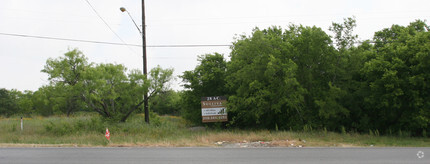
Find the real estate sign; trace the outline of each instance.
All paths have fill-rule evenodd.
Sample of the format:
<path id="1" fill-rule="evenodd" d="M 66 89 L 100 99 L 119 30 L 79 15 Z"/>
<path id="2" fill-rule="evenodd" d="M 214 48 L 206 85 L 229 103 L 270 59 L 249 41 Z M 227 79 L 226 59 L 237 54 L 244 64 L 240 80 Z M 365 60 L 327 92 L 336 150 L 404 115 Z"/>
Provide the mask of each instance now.
<path id="1" fill-rule="evenodd" d="M 202 116 L 202 121 L 203 123 L 212 122 L 224 122 L 228 121 L 227 112 L 227 108 L 226 106 L 227 100 L 225 96 L 215 96 L 211 97 L 203 97 L 201 98 Z"/>

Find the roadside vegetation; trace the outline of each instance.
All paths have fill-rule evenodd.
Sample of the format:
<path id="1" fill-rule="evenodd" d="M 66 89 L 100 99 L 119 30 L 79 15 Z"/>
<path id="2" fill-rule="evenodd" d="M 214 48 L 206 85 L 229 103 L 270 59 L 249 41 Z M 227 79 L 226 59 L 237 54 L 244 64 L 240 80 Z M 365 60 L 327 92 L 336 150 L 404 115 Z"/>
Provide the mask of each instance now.
<path id="1" fill-rule="evenodd" d="M 300 130 L 304 128 L 337 132 L 351 131 L 364 134 L 371 132 L 381 135 L 391 135 L 397 133 L 428 137 L 430 130 L 430 27 L 423 21 L 418 20 L 411 23 L 407 26 L 393 25 L 375 33 L 373 40 L 359 41 L 353 30 L 356 25 L 355 18 L 346 18 L 343 23 L 333 23 L 330 28 L 331 36 L 320 28 L 298 25 L 291 25 L 284 29 L 276 26 L 266 29 L 255 28 L 252 34 L 237 36 L 233 43 L 232 50 L 228 60 L 222 55 L 215 53 L 200 56 L 198 66 L 193 70 L 184 72 L 183 78 L 186 89 L 183 94 L 183 117 L 197 124 L 200 120 L 199 110 L 200 106 L 199 97 L 211 95 L 228 95 L 228 115 L 230 119 L 229 126 L 243 128 L 256 128 L 276 130 Z"/>
<path id="2" fill-rule="evenodd" d="M 49 58 L 41 71 L 48 75 L 49 84 L 41 87 L 36 91 L 24 91 L 0 89 L 0 115 L 4 117 L 0 124 L 0 143 L 101 145 L 182 146 L 211 146 L 215 143 L 246 143 L 258 141 L 268 141 L 273 145 L 285 146 L 301 144 L 303 146 L 429 146 L 430 120 L 430 28 L 425 21 L 417 20 L 406 26 L 394 25 L 376 32 L 372 40 L 360 41 L 353 31 L 356 25 L 355 18 L 347 18 L 341 23 L 333 23 L 329 29 L 332 36 L 316 26 L 289 25 L 286 29 L 276 26 L 265 29 L 255 28 L 251 35 L 238 35 L 233 42 L 228 60 L 223 54 L 216 53 L 199 55 L 197 68 L 185 72 L 179 77 L 183 83 L 184 91 L 173 91 L 169 85 L 173 78 L 173 68 L 154 67 L 147 76 L 138 70 L 128 70 L 124 65 L 107 63 L 90 63 L 83 53 L 76 48 L 57 58 Z M 201 120 L 201 97 L 222 96 L 227 97 L 228 122 L 203 124 Z M 146 92 L 149 98 L 151 124 L 146 124 L 141 119 L 143 96 Z M 22 132 L 18 128 L 16 116 L 26 116 L 26 126 Z M 106 128 L 111 129 L 113 138 L 110 144 L 101 136 Z M 188 130 L 193 126 L 205 126 L 207 130 Z M 159 115 L 174 115 L 174 117 L 164 116 Z"/>
<path id="3" fill-rule="evenodd" d="M 55 116 L 45 117 L 37 116 L 24 118 L 24 128 L 21 132 L 20 125 L 20 118 L 16 117 L 4 118 L 0 118 L 0 147 L 5 146 L 12 146 L 35 147 L 46 146 L 53 147 L 60 146 L 67 147 L 128 146 L 169 147 L 212 147 L 233 146 L 237 144 L 254 143 L 252 142 L 265 143 L 256 146 L 285 147 L 383 147 L 389 146 L 410 147 L 426 147 L 430 146 L 430 138 L 412 137 L 406 134 L 401 135 L 397 134 L 390 136 L 380 136 L 374 133 L 366 134 L 360 134 L 353 132 L 337 133 L 317 130 L 305 129 L 298 131 L 250 130 L 214 128 L 208 128 L 200 127 L 196 128 L 189 127 L 186 121 L 179 117 L 173 116 L 161 116 L 151 115 L 152 124 L 146 124 L 142 115 L 135 115 L 123 123 L 114 123 L 103 121 L 103 118 L 94 113 L 79 113 L 69 117 L 65 116 Z M 108 141 L 104 136 L 106 127 L 110 129 L 111 141 Z"/>

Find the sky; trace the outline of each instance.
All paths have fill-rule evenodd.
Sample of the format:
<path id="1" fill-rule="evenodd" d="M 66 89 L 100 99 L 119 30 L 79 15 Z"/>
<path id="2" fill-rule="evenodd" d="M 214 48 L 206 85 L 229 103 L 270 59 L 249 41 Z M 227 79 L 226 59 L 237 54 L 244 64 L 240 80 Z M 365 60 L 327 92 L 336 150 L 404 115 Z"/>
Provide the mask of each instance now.
<path id="1" fill-rule="evenodd" d="M 147 52 L 148 70 L 159 65 L 163 68 L 173 68 L 175 77 L 179 76 L 185 71 L 194 69 L 198 65 L 197 56 L 217 52 L 228 58 L 231 51 L 228 46 L 190 47 L 151 47 L 149 46 L 190 45 L 230 45 L 238 35 L 250 35 L 255 27 L 263 29 L 273 26 L 279 26 L 286 29 L 290 24 L 321 27 L 327 34 L 333 35 L 328 29 L 333 22 L 342 23 L 344 18 L 355 16 L 358 25 L 354 31 L 358 36 L 360 40 L 372 39 L 374 32 L 390 27 L 394 24 L 405 26 L 417 19 L 424 20 L 430 20 L 430 1 L 425 0 L 280 0 L 145 0 Z M 141 28 L 141 0 L 0 0 L 0 88 L 35 91 L 42 86 L 49 84 L 48 76 L 41 72 L 47 59 L 63 56 L 68 50 L 77 48 L 83 52 L 90 62 L 99 63 L 113 63 L 125 65 L 129 70 L 136 69 L 142 70 L 143 64 L 141 47 L 134 45 L 141 45 L 143 40 L 128 14 L 118 9 L 124 6 Z M 126 44 L 130 46 L 35 38 L 31 37 L 24 37 L 22 35 L 79 40 Z M 182 89 L 180 77 L 171 83 L 173 89 L 178 90 Z"/>

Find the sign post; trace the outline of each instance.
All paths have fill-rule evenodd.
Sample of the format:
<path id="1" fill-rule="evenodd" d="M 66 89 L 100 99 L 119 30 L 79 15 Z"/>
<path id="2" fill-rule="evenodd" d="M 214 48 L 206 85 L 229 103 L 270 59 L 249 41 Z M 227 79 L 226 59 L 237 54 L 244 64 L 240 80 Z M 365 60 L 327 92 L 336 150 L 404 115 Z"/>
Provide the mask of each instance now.
<path id="1" fill-rule="evenodd" d="M 214 122 L 226 122 L 228 121 L 227 108 L 227 98 L 224 96 L 216 96 L 212 97 L 203 97 L 201 98 L 202 116 L 202 121 L 203 123 Z"/>

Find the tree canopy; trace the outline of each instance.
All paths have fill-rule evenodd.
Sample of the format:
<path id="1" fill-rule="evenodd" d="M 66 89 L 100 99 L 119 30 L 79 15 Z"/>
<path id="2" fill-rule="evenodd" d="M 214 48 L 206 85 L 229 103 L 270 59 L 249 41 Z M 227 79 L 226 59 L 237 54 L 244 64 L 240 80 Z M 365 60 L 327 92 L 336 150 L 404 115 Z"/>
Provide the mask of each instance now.
<path id="1" fill-rule="evenodd" d="M 217 53 L 211 54 L 202 55 L 198 57 L 199 64 L 194 70 L 190 71 L 185 71 L 181 78 L 183 79 L 185 91 L 183 93 L 181 99 L 182 103 L 182 116 L 187 119 L 196 124 L 199 124 L 201 121 L 201 111 L 199 110 L 201 107 L 200 101 L 201 97 L 208 96 L 214 96 L 223 95 L 227 93 L 226 84 L 226 73 L 227 63 L 223 55 Z"/>
<path id="2" fill-rule="evenodd" d="M 27 91 L 23 93 L 15 90 L 10 91 L 3 89 L 0 90 L 0 104 L 1 102 L 0 114 L 8 116 L 12 114 L 24 113 L 28 115 L 33 113 L 47 116 L 54 114 L 70 114 L 77 111 L 95 111 L 108 120 L 125 122 L 129 116 L 138 111 L 143 103 L 143 94 L 150 94 L 150 98 L 156 96 L 161 92 L 169 90 L 169 83 L 172 79 L 173 69 L 164 69 L 158 66 L 151 70 L 148 77 L 138 70 L 128 70 L 124 65 L 107 63 L 108 64 L 100 64 L 90 63 L 83 53 L 77 49 L 67 51 L 64 55 L 54 59 L 48 59 L 42 71 L 48 74 L 49 85 L 43 86 L 34 92 Z"/>
<path id="3" fill-rule="evenodd" d="M 184 117 L 198 124 L 201 116 L 199 102 L 201 97 L 205 96 L 222 95 L 228 96 L 229 125 L 239 127 L 293 129 L 312 128 L 339 131 L 347 130 L 365 132 L 378 130 L 382 133 L 389 134 L 405 131 L 409 132 L 413 135 L 426 135 L 430 130 L 430 90 L 429 85 L 430 71 L 430 37 L 429 26 L 423 21 L 416 21 L 407 26 L 394 25 L 390 28 L 384 29 L 375 33 L 374 39 L 358 43 L 358 36 L 353 33 L 356 22 L 354 18 L 347 18 L 341 23 L 333 23 L 329 30 L 334 33 L 332 37 L 320 28 L 297 25 L 290 25 L 286 30 L 279 27 L 272 27 L 262 30 L 256 28 L 250 36 L 243 35 L 238 37 L 231 48 L 230 61 L 226 62 L 223 56 L 218 54 L 200 56 L 198 66 L 192 71 L 186 71 L 182 76 L 186 90 L 182 97 Z"/>

